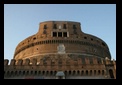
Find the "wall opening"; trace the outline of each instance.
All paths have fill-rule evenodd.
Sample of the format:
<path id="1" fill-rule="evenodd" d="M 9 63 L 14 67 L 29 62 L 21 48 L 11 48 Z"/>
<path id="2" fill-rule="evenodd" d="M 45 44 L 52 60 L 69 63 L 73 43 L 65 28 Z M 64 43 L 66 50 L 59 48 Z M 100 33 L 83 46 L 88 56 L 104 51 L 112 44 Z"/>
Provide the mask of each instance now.
<path id="1" fill-rule="evenodd" d="M 111 68 L 109 71 L 110 78 L 114 78 L 113 71 Z"/>
<path id="2" fill-rule="evenodd" d="M 62 37 L 62 32 L 58 32 L 58 37 Z"/>

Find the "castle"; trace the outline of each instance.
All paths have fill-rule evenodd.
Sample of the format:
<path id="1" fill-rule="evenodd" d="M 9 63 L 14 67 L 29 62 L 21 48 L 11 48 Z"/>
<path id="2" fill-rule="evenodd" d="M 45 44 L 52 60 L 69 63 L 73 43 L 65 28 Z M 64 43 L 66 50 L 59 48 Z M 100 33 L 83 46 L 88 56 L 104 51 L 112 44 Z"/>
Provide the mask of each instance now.
<path id="1" fill-rule="evenodd" d="M 82 32 L 81 25 L 79 22 L 69 21 L 44 21 L 46 22 L 41 22 L 39 25 L 39 29 L 37 33 L 27 38 L 19 43 L 16 48 L 15 51 L 13 59 L 10 61 L 10 65 L 8 65 L 9 60 L 5 59 L 4 60 L 4 79 L 116 79 L 116 62 L 115 60 L 111 60 L 111 57 L 109 49 L 106 43 L 101 39 L 95 36 Z"/>

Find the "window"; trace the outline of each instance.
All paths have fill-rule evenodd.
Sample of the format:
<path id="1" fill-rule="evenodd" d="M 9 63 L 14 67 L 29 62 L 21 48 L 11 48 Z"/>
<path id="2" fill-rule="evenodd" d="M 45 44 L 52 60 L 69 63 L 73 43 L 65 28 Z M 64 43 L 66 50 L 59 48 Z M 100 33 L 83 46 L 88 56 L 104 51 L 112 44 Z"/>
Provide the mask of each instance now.
<path id="1" fill-rule="evenodd" d="M 53 32 L 53 37 L 57 37 L 57 32 Z"/>
<path id="2" fill-rule="evenodd" d="M 55 29 L 57 29 L 57 27 L 55 23 L 53 27 Z"/>
<path id="3" fill-rule="evenodd" d="M 105 46 L 105 43 L 102 42 L 102 45 Z"/>
<path id="4" fill-rule="evenodd" d="M 93 41 L 93 38 L 91 38 L 91 41 Z"/>
<path id="5" fill-rule="evenodd" d="M 63 28 L 66 29 L 66 24 L 65 25 L 64 23 Z"/>
<path id="6" fill-rule="evenodd" d="M 62 32 L 58 32 L 58 37 L 62 37 Z"/>
<path id="7" fill-rule="evenodd" d="M 87 37 L 84 37 L 84 39 L 87 39 Z"/>
<path id="8" fill-rule="evenodd" d="M 96 70 L 94 70 L 94 75 L 96 75 Z"/>
<path id="9" fill-rule="evenodd" d="M 44 25 L 44 29 L 47 29 L 47 25 Z"/>
<path id="10" fill-rule="evenodd" d="M 104 70 L 102 70 L 102 75 L 104 75 Z"/>
<path id="11" fill-rule="evenodd" d="M 73 29 L 76 29 L 76 25 L 73 25 Z"/>
<path id="12" fill-rule="evenodd" d="M 73 29 L 74 29 L 73 33 L 76 34 L 77 34 L 76 28 L 77 30 L 76 25 L 73 25 Z"/>
<path id="13" fill-rule="evenodd" d="M 35 37 L 32 39 L 35 40 L 37 38 Z"/>
<path id="14" fill-rule="evenodd" d="M 67 32 L 63 32 L 63 36 L 66 37 L 67 37 Z"/>
<path id="15" fill-rule="evenodd" d="M 100 75 L 100 70 L 98 70 L 98 75 Z"/>

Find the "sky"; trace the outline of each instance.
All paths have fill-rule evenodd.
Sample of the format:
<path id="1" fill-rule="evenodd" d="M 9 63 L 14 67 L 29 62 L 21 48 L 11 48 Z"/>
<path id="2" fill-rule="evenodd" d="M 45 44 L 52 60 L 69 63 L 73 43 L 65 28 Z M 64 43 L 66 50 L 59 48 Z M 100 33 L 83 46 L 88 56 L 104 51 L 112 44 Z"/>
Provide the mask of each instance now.
<path id="1" fill-rule="evenodd" d="M 116 61 L 116 4 L 4 4 L 4 59 L 8 59 L 9 60 L 13 59 L 14 53 L 16 47 L 21 41 L 34 34 L 38 32 L 40 22 L 49 21 L 55 21 L 53 20 L 61 21 L 73 21 L 80 22 L 81 24 L 81 30 L 85 33 L 93 35 L 98 37 L 104 41 L 105 41 L 109 48 L 111 55 L 112 59 L 115 59 Z"/>

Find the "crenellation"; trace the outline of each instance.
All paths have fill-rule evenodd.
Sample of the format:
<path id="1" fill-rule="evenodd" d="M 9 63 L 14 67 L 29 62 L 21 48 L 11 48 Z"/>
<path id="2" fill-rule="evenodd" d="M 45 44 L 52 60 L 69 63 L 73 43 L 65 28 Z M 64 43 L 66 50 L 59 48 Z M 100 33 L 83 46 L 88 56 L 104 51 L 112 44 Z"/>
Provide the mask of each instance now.
<path id="1" fill-rule="evenodd" d="M 23 60 L 21 59 L 19 59 L 17 63 L 17 65 L 21 66 L 22 64 L 23 66 Z"/>
<path id="2" fill-rule="evenodd" d="M 7 66 L 9 62 L 8 58 L 7 60 L 6 58 L 4 61 L 4 66 Z"/>
<path id="3" fill-rule="evenodd" d="M 11 59 L 10 65 L 13 66 L 15 65 L 16 61 L 15 59 Z"/>

